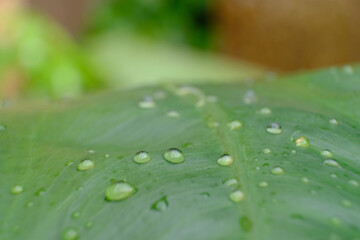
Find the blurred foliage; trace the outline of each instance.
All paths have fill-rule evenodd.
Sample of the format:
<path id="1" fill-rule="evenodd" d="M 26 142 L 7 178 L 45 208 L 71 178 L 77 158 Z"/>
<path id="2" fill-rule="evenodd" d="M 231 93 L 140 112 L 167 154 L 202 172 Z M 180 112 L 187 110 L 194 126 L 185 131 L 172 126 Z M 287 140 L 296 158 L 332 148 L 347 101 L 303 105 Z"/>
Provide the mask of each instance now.
<path id="1" fill-rule="evenodd" d="M 6 95 L 8 85 L 14 85 L 14 82 L 18 82 L 19 89 L 14 89 L 22 95 L 51 96 L 49 97 L 72 97 L 80 95 L 83 91 L 88 90 L 97 89 L 104 85 L 95 75 L 93 68 L 87 60 L 86 54 L 74 44 L 66 34 L 56 25 L 47 19 L 35 14 L 21 12 L 6 26 L 8 30 L 0 43 L 0 80 L 1 92 Z M 9 72 L 14 72 L 17 76 L 7 79 Z"/>
<path id="2" fill-rule="evenodd" d="M 107 0 L 103 1 L 99 1 L 98 5 L 94 7 L 89 20 L 89 34 L 101 34 L 103 31 L 116 28 L 156 39 L 159 39 L 174 43 L 181 43 L 193 46 L 199 48 L 211 48 L 213 40 L 212 36 L 211 19 L 212 0 L 184 0 L 180 1 L 176 0 Z"/>

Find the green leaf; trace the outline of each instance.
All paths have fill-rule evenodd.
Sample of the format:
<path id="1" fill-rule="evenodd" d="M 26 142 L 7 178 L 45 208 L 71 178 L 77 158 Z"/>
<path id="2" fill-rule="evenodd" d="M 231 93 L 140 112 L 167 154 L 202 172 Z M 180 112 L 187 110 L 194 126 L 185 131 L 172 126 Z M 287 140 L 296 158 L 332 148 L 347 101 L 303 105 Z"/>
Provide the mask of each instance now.
<path id="1" fill-rule="evenodd" d="M 360 109 L 360 68 L 345 67 L 340 69 L 331 69 L 253 83 L 199 85 L 195 87 L 168 86 L 143 88 L 89 96 L 82 100 L 47 104 L 21 104 L 1 110 L 0 121 L 7 126 L 0 129 L 0 169 L 0 239 L 103 239 L 284 239 L 359 239 L 360 225 Z M 184 155 L 185 161 L 176 165 L 163 159 L 164 151 L 177 147 Z M 144 163 L 133 162 L 133 156 L 141 150 L 151 155 L 151 160 Z M 77 165 L 84 159 L 91 159 L 96 166 L 79 171 Z M 224 154 L 229 154 L 219 162 L 227 164 L 219 165 L 216 160 Z M 267 132 L 267 126 L 271 123 L 270 127 L 282 130 Z M 332 151 L 320 154 L 325 149 Z"/>

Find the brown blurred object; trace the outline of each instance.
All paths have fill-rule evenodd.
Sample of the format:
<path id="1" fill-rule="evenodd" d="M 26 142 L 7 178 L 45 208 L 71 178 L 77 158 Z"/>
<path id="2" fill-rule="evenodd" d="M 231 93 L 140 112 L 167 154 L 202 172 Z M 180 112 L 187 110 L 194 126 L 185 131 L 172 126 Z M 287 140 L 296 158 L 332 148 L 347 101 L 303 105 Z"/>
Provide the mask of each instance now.
<path id="1" fill-rule="evenodd" d="M 360 0 L 276 0 L 271 1 L 265 0 L 217 0 L 218 21 L 220 44 L 223 51 L 227 54 L 258 63 L 283 71 L 290 71 L 305 68 L 311 68 L 355 62 L 360 62 Z"/>

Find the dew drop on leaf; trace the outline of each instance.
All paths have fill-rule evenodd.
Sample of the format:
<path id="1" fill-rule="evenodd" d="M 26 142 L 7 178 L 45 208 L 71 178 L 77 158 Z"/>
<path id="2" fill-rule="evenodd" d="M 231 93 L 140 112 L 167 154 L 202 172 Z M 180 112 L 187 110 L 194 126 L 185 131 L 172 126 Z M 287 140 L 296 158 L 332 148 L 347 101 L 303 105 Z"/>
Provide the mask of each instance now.
<path id="1" fill-rule="evenodd" d="M 66 162 L 65 166 L 70 166 L 74 164 L 74 162 L 73 161 L 69 161 L 67 162 Z"/>
<path id="2" fill-rule="evenodd" d="M 139 105 L 140 108 L 144 108 L 146 109 L 153 108 L 157 105 L 156 104 L 155 102 L 151 96 L 147 96 L 145 97 L 140 101 L 138 105 Z"/>
<path id="3" fill-rule="evenodd" d="M 329 120 L 329 123 L 333 125 L 338 125 L 338 121 L 334 118 L 333 118 Z"/>
<path id="4" fill-rule="evenodd" d="M 246 233 L 250 232 L 252 229 L 252 222 L 249 217 L 245 216 L 241 216 L 239 222 L 242 230 Z"/>
<path id="5" fill-rule="evenodd" d="M 266 107 L 262 108 L 259 110 L 260 115 L 261 114 L 264 115 L 268 115 L 272 113 L 271 109 Z"/>
<path id="6" fill-rule="evenodd" d="M 77 167 L 78 170 L 81 171 L 86 171 L 91 169 L 95 167 L 95 162 L 89 159 L 83 159 L 85 160 L 81 160 Z"/>
<path id="7" fill-rule="evenodd" d="M 0 124 L 0 131 L 4 131 L 8 128 L 7 127 L 5 124 Z"/>
<path id="8" fill-rule="evenodd" d="M 260 181 L 258 184 L 259 187 L 264 188 L 268 187 L 268 183 L 265 181 Z"/>
<path id="9" fill-rule="evenodd" d="M 302 136 L 302 137 L 297 138 L 295 142 L 296 144 L 296 146 L 301 147 L 309 147 L 310 145 L 309 141 L 306 137 Z"/>
<path id="10" fill-rule="evenodd" d="M 73 219 L 75 219 L 79 218 L 81 214 L 80 213 L 79 211 L 74 211 L 76 212 L 73 212 L 71 216 L 72 216 Z"/>
<path id="11" fill-rule="evenodd" d="M 276 167 L 272 169 L 271 168 L 271 173 L 275 175 L 280 175 L 284 173 L 285 171 L 280 167 Z"/>
<path id="12" fill-rule="evenodd" d="M 65 240 L 77 240 L 79 238 L 79 234 L 77 230 L 76 229 L 71 227 L 72 228 L 68 228 L 63 232 L 62 239 Z"/>
<path id="13" fill-rule="evenodd" d="M 349 180 L 348 183 L 353 186 L 358 187 L 359 185 L 359 183 L 355 180 Z"/>
<path id="14" fill-rule="evenodd" d="M 269 154 L 273 151 L 272 150 L 268 148 L 264 148 L 262 151 L 264 152 L 262 153 Z"/>
<path id="15" fill-rule="evenodd" d="M 92 221 L 88 221 L 87 223 L 86 221 L 85 228 L 87 229 L 91 229 L 93 226 L 93 222 Z"/>
<path id="16" fill-rule="evenodd" d="M 236 130 L 242 127 L 242 123 L 240 121 L 236 120 L 228 123 L 228 128 L 229 126 L 230 130 Z"/>
<path id="17" fill-rule="evenodd" d="M 151 157 L 149 153 L 145 151 L 141 151 L 137 153 L 136 153 L 133 160 L 137 163 L 142 164 L 149 162 L 151 159 Z"/>
<path id="18" fill-rule="evenodd" d="M 26 206 L 26 207 L 30 207 L 29 208 L 34 206 L 34 202 L 31 202 L 31 201 L 27 203 Z"/>
<path id="19" fill-rule="evenodd" d="M 277 123 L 274 122 L 274 123 L 267 124 L 269 125 L 266 127 L 266 131 L 269 133 L 274 134 L 279 134 L 283 131 L 282 130 L 281 126 Z"/>
<path id="20" fill-rule="evenodd" d="M 151 209 L 153 210 L 160 211 L 164 211 L 168 208 L 169 204 L 166 196 L 165 196 L 161 198 L 154 203 L 152 204 Z"/>
<path id="21" fill-rule="evenodd" d="M 233 162 L 233 157 L 227 154 L 223 154 L 225 155 L 220 156 L 217 161 L 218 164 L 222 166 L 228 166 L 232 164 Z"/>
<path id="22" fill-rule="evenodd" d="M 229 195 L 229 199 L 234 202 L 237 203 L 242 202 L 245 198 L 245 194 L 240 190 L 236 190 L 232 192 Z"/>
<path id="23" fill-rule="evenodd" d="M 185 158 L 184 159 L 184 154 L 179 149 L 175 148 L 171 148 L 167 150 L 166 150 L 163 155 L 164 159 L 171 163 L 175 164 L 179 164 L 184 162 Z"/>
<path id="24" fill-rule="evenodd" d="M 326 159 L 328 160 L 323 161 L 323 163 L 329 166 L 336 167 L 340 167 L 339 163 L 337 161 L 330 159 Z"/>
<path id="25" fill-rule="evenodd" d="M 126 199 L 130 197 L 136 193 L 137 191 L 137 189 L 133 186 L 125 182 L 121 181 L 119 182 L 114 182 L 109 185 L 106 189 L 105 192 L 105 196 L 106 200 L 111 201 L 118 201 Z"/>
<path id="26" fill-rule="evenodd" d="M 301 177 L 301 182 L 306 183 L 306 184 L 310 182 L 310 181 L 307 177 L 303 177 L 302 179 Z"/>
<path id="27" fill-rule="evenodd" d="M 12 187 L 10 191 L 12 194 L 17 195 L 23 192 L 24 190 L 22 186 L 20 185 L 16 185 Z"/>
<path id="28" fill-rule="evenodd" d="M 238 180 L 236 178 L 232 178 L 227 180 L 224 182 L 224 185 L 229 186 L 234 186 L 238 184 Z"/>
<path id="29" fill-rule="evenodd" d="M 42 187 L 36 191 L 35 194 L 37 196 L 41 196 L 45 194 L 46 192 L 44 187 Z"/>
<path id="30" fill-rule="evenodd" d="M 173 110 L 169 111 L 166 113 L 166 116 L 172 118 L 176 118 L 180 116 L 180 115 L 177 111 Z"/>
<path id="31" fill-rule="evenodd" d="M 326 149 L 325 149 L 321 151 L 321 156 L 328 158 L 332 158 L 333 156 L 332 152 L 330 150 Z"/>

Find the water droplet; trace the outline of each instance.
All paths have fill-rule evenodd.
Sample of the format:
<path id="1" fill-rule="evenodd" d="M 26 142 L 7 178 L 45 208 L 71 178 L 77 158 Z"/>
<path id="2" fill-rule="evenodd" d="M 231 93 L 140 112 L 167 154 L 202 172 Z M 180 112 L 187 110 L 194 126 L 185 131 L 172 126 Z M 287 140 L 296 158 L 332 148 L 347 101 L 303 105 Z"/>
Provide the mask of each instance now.
<path id="1" fill-rule="evenodd" d="M 20 194 L 24 191 L 23 187 L 20 185 L 15 185 L 15 186 L 11 188 L 10 192 L 15 195 Z"/>
<path id="2" fill-rule="evenodd" d="M 89 159 L 83 159 L 85 160 L 81 160 L 77 167 L 78 170 L 81 171 L 86 171 L 91 169 L 95 167 L 95 162 Z"/>
<path id="3" fill-rule="evenodd" d="M 169 204 L 166 196 L 165 196 L 161 198 L 154 203 L 151 207 L 151 209 L 158 211 L 164 211 L 168 208 Z"/>
<path id="4" fill-rule="evenodd" d="M 333 155 L 331 151 L 327 149 L 325 149 L 321 151 L 321 155 L 324 157 L 328 158 L 332 158 Z"/>
<path id="5" fill-rule="evenodd" d="M 334 118 L 333 118 L 329 120 L 329 123 L 333 125 L 338 125 L 338 121 Z"/>
<path id="6" fill-rule="evenodd" d="M 105 154 L 105 158 L 109 158 L 110 156 L 110 154 Z"/>
<path id="7" fill-rule="evenodd" d="M 352 203 L 348 200 L 342 200 L 341 203 L 342 206 L 347 207 L 351 207 L 352 205 Z"/>
<path id="8" fill-rule="evenodd" d="M 254 91 L 250 90 L 246 91 L 243 97 L 243 99 L 245 103 L 245 104 L 249 104 L 253 103 L 257 101 L 257 98 Z"/>
<path id="9" fill-rule="evenodd" d="M 281 126 L 277 123 L 271 123 L 267 126 L 266 130 L 268 133 L 275 134 L 280 134 L 282 131 Z"/>
<path id="10" fill-rule="evenodd" d="M 147 96 L 145 97 L 140 101 L 138 105 L 139 105 L 140 108 L 144 108 L 146 109 L 153 108 L 157 105 L 156 104 L 155 102 L 151 96 Z"/>
<path id="11" fill-rule="evenodd" d="M 73 219 L 75 219 L 79 218 L 81 214 L 80 213 L 79 211 L 74 211 L 76 212 L 73 212 L 71 216 L 72 216 Z"/>
<path id="12" fill-rule="evenodd" d="M 347 75 L 352 75 L 353 74 L 353 70 L 352 66 L 348 65 L 345 65 L 343 68 L 344 73 L 349 74 Z"/>
<path id="13" fill-rule="evenodd" d="M 180 115 L 177 111 L 173 110 L 169 111 L 166 113 L 166 115 L 167 117 L 176 118 L 180 116 Z"/>
<path id="14" fill-rule="evenodd" d="M 207 121 L 207 126 L 210 128 L 216 128 L 220 126 L 219 122 L 217 122 L 215 121 L 211 119 Z"/>
<path id="15" fill-rule="evenodd" d="M 91 149 L 90 150 L 89 148 L 88 153 L 93 154 L 95 153 L 95 150 Z"/>
<path id="16" fill-rule="evenodd" d="M 228 127 L 232 130 L 236 130 L 242 127 L 242 123 L 239 121 L 236 120 L 228 123 Z"/>
<path id="17" fill-rule="evenodd" d="M 236 178 L 232 178 L 227 180 L 224 182 L 224 185 L 229 186 L 234 186 L 238 184 L 238 180 Z"/>
<path id="18" fill-rule="evenodd" d="M 218 100 L 217 96 L 211 95 L 210 95 L 206 97 L 206 101 L 208 102 L 212 102 L 213 103 L 218 101 Z"/>
<path id="19" fill-rule="evenodd" d="M 88 221 L 87 223 L 86 221 L 85 228 L 87 229 L 91 229 L 93 226 L 93 222 L 92 221 Z"/>
<path id="20" fill-rule="evenodd" d="M 340 167 L 339 163 L 337 161 L 330 159 L 326 159 L 328 160 L 323 161 L 323 163 L 329 166 L 336 167 Z"/>
<path id="21" fill-rule="evenodd" d="M 133 160 L 137 163 L 142 164 L 149 162 L 151 159 L 151 157 L 149 153 L 145 151 L 141 151 L 137 153 L 136 153 Z"/>
<path id="22" fill-rule="evenodd" d="M 306 183 L 306 184 L 310 182 L 310 181 L 307 177 L 303 177 L 302 179 L 301 177 L 301 182 Z"/>
<path id="23" fill-rule="evenodd" d="M 233 157 L 227 154 L 223 154 L 225 155 L 220 156 L 217 161 L 218 164 L 222 166 L 228 166 L 232 164 L 233 162 Z"/>
<path id="24" fill-rule="evenodd" d="M 72 161 L 68 161 L 65 165 L 65 166 L 69 166 L 74 164 L 74 162 Z"/>
<path id="25" fill-rule="evenodd" d="M 205 198 L 209 198 L 210 197 L 210 193 L 206 192 L 202 192 L 201 195 L 202 196 Z"/>
<path id="26" fill-rule="evenodd" d="M 264 107 L 265 108 L 261 108 L 259 111 L 260 114 L 267 115 L 271 114 L 272 112 L 270 108 Z"/>
<path id="27" fill-rule="evenodd" d="M 166 150 L 163 155 L 164 159 L 171 163 L 175 164 L 179 164 L 184 162 L 185 158 L 184 159 L 184 155 L 179 149 L 173 148 L 169 148 L 171 149 Z"/>
<path id="28" fill-rule="evenodd" d="M 77 240 L 79 238 L 79 234 L 77 230 L 74 228 L 67 228 L 63 233 L 62 237 L 63 239 L 64 240 Z"/>
<path id="29" fill-rule="evenodd" d="M 292 149 L 294 150 L 291 150 L 292 155 L 293 154 L 296 154 L 296 150 Z"/>
<path id="30" fill-rule="evenodd" d="M 263 151 L 263 153 L 268 154 L 269 154 L 273 151 L 272 150 L 268 148 L 264 148 Z"/>
<path id="31" fill-rule="evenodd" d="M 239 221 L 240 223 L 240 225 L 243 231 L 246 233 L 250 232 L 252 229 L 252 221 L 246 216 L 242 216 Z"/>
<path id="32" fill-rule="evenodd" d="M 238 203 L 244 200 L 245 198 L 245 194 L 240 190 L 236 190 L 232 192 L 229 195 L 230 200 L 236 203 Z"/>
<path id="33" fill-rule="evenodd" d="M 137 189 L 133 186 L 123 181 L 117 181 L 119 182 L 114 182 L 109 185 L 106 189 L 105 194 L 106 200 L 111 201 L 118 201 L 126 199 L 130 197 L 136 193 L 137 191 Z"/>
<path id="34" fill-rule="evenodd" d="M 271 173 L 275 175 L 280 175 L 284 173 L 285 171 L 280 167 L 276 167 L 272 169 L 271 168 Z"/>
<path id="35" fill-rule="evenodd" d="M 333 178 L 337 178 L 338 177 L 337 174 L 333 173 L 329 175 L 331 176 L 329 177 Z"/>
<path id="36" fill-rule="evenodd" d="M 36 191 L 35 194 L 37 196 L 41 196 L 45 194 L 46 192 L 44 187 L 42 187 Z"/>
<path id="37" fill-rule="evenodd" d="M 5 124 L 0 124 L 0 131 L 4 131 L 8 128 L 7 127 Z"/>
<path id="38" fill-rule="evenodd" d="M 268 183 L 266 181 L 262 181 L 258 183 L 258 185 L 259 187 L 264 188 L 268 187 Z"/>
<path id="39" fill-rule="evenodd" d="M 349 180 L 348 182 L 349 184 L 354 186 L 357 187 L 359 186 L 359 183 L 355 180 Z"/>
<path id="40" fill-rule="evenodd" d="M 254 169 L 259 170 L 260 170 L 260 167 L 257 167 Z"/>
<path id="41" fill-rule="evenodd" d="M 297 138 L 295 142 L 296 142 L 296 146 L 301 147 L 309 147 L 310 145 L 309 141 L 306 137 L 302 136 L 302 137 Z"/>
<path id="42" fill-rule="evenodd" d="M 29 207 L 33 207 L 34 206 L 34 202 L 31 202 L 31 201 L 27 203 L 26 206 Z"/>
<path id="43" fill-rule="evenodd" d="M 342 223 L 342 222 L 339 218 L 335 217 L 332 217 L 329 219 L 332 225 L 337 226 L 341 225 Z"/>

